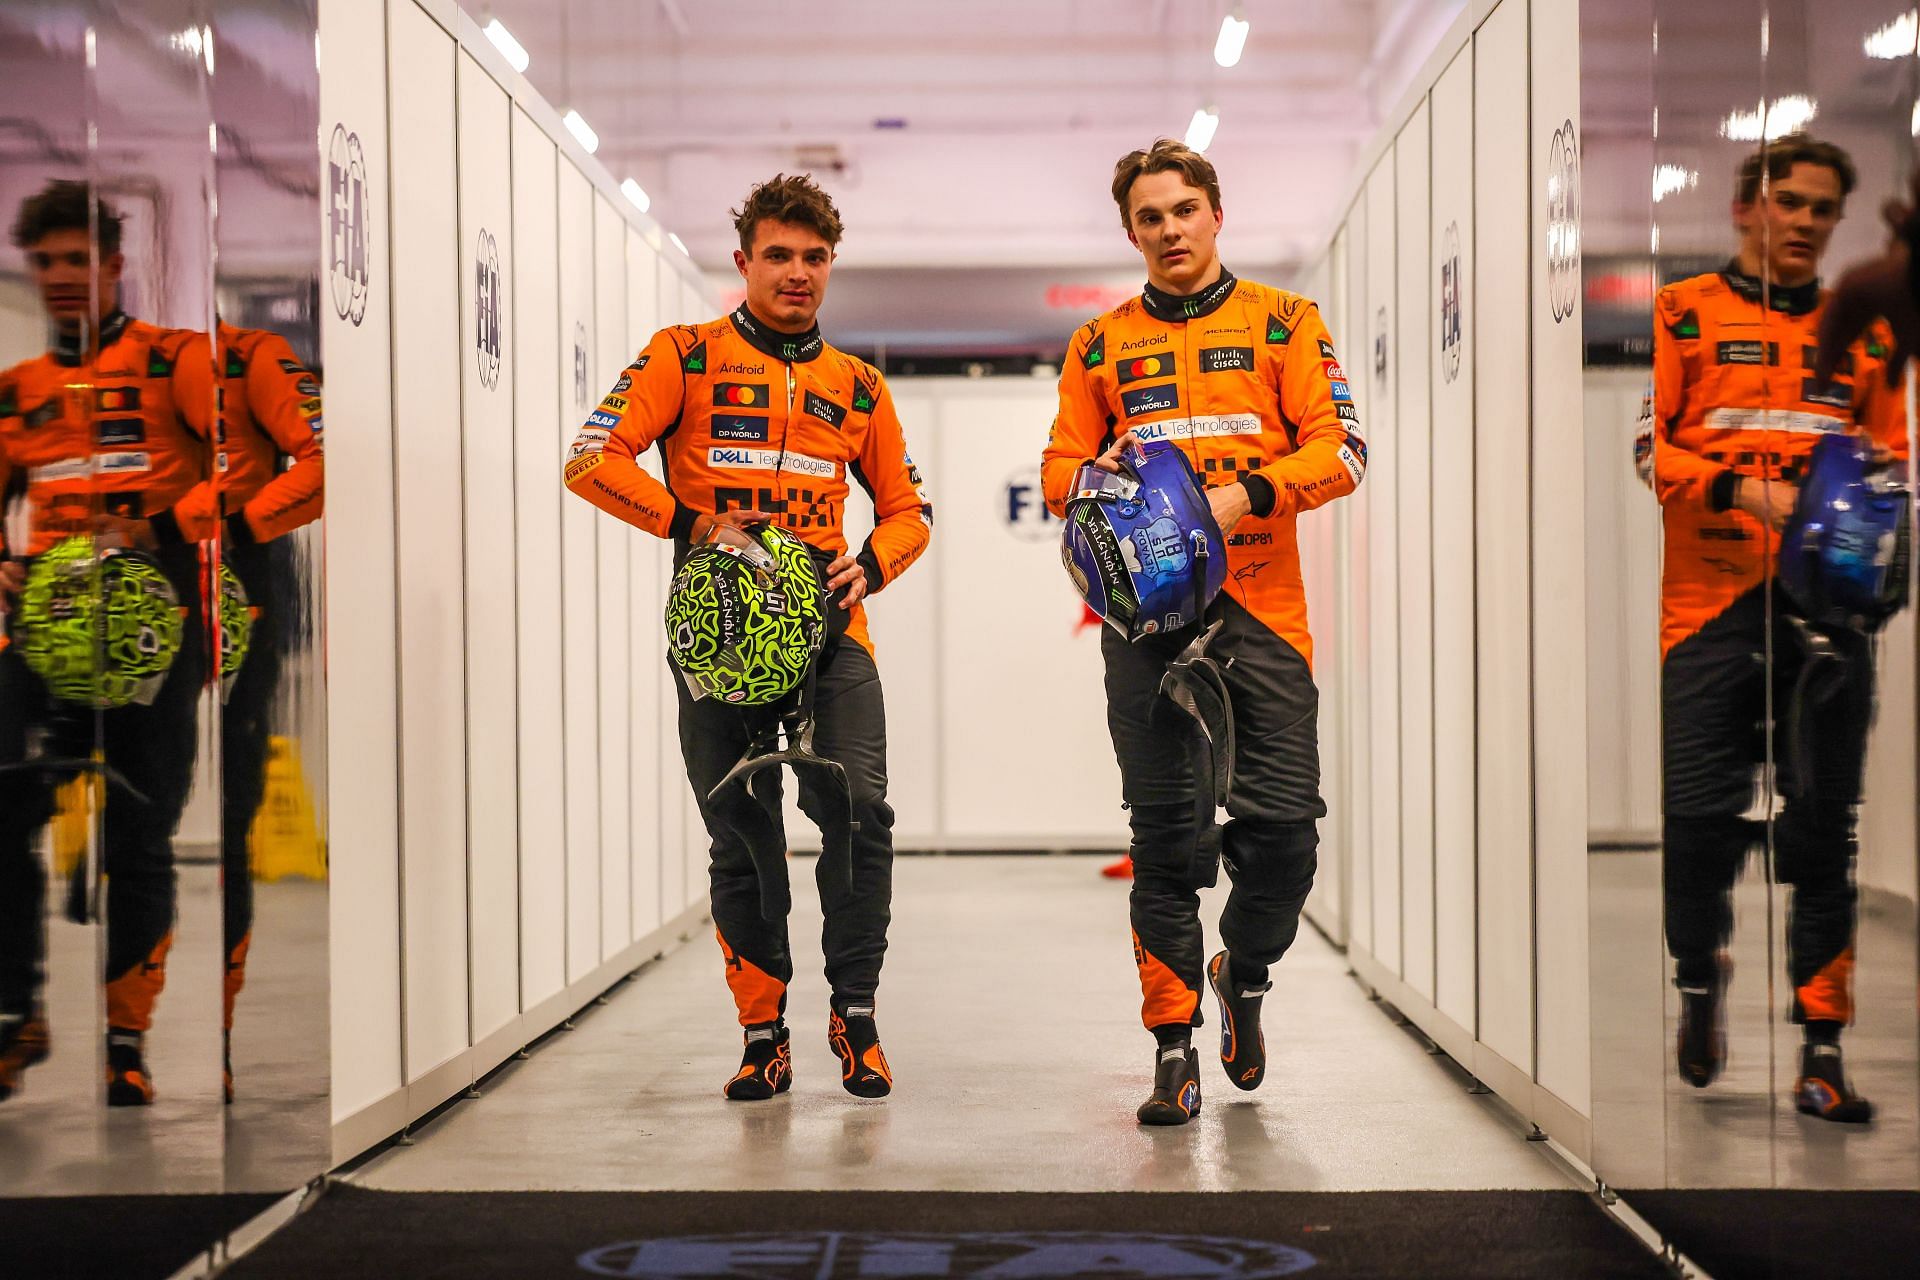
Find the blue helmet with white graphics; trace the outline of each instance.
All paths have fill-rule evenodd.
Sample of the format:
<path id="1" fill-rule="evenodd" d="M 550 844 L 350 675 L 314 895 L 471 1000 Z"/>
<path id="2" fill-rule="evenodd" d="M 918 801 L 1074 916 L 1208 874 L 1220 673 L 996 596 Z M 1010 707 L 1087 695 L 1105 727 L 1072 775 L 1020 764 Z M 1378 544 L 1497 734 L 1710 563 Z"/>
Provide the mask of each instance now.
<path id="1" fill-rule="evenodd" d="M 1793 512 L 1783 532 L 1780 556 L 1780 581 L 1793 611 L 1814 625 L 1875 631 L 1904 606 L 1908 596 L 1911 493 L 1902 471 L 1876 461 L 1869 443 L 1851 435 L 1830 435 L 1816 441 Z"/>
<path id="2" fill-rule="evenodd" d="M 1224 584 L 1227 570 L 1224 540 L 1196 478 L 1178 449 L 1166 441 L 1129 445 L 1123 452 L 1118 474 L 1087 465 L 1080 468 L 1068 498 L 1061 556 L 1077 589 L 1095 613 L 1129 640 L 1175 631 L 1198 621 Z"/>

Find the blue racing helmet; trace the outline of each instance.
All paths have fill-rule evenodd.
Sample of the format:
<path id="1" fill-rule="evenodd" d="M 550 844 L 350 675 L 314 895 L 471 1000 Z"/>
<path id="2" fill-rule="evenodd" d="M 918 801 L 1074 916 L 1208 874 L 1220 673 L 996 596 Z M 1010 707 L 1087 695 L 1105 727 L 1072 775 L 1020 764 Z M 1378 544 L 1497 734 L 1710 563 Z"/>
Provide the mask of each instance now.
<path id="1" fill-rule="evenodd" d="M 1062 538 L 1062 557 L 1071 579 L 1091 609 L 1129 640 L 1177 630 L 1199 620 L 1224 584 L 1227 571 L 1224 541 L 1205 497 L 1184 457 L 1172 443 L 1160 441 L 1125 448 L 1119 474 L 1084 465 L 1076 475 L 1068 500 Z"/>
<path id="2" fill-rule="evenodd" d="M 1779 579 L 1794 612 L 1815 625 L 1875 631 L 1907 603 L 1911 494 L 1902 471 L 1875 462 L 1869 443 L 1850 435 L 1827 435 L 1815 443 L 1794 510 L 1782 534 Z"/>

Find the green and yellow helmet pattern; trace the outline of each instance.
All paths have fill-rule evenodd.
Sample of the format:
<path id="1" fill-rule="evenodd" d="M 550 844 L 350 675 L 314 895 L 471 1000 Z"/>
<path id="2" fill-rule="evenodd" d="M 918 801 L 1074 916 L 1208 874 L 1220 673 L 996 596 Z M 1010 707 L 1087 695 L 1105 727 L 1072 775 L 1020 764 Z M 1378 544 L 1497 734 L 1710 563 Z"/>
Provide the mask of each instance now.
<path id="1" fill-rule="evenodd" d="M 184 623 L 177 593 L 157 562 L 140 552 L 107 552 L 96 562 L 92 539 L 77 535 L 34 560 L 20 595 L 17 625 L 24 660 L 58 699 L 110 710 L 149 698 L 165 677 L 181 647 Z"/>
<path id="2" fill-rule="evenodd" d="M 826 632 L 826 601 L 819 573 L 805 544 L 790 533 L 767 525 L 752 533 L 760 545 L 749 549 L 714 543 L 694 550 L 674 575 L 665 616 L 670 653 L 697 697 L 712 697 L 735 705 L 763 705 L 777 701 L 801 684 Z"/>
<path id="3" fill-rule="evenodd" d="M 219 626 L 215 634 L 219 649 L 220 674 L 223 679 L 230 679 L 239 672 L 249 653 L 254 621 L 250 600 L 241 581 L 228 562 L 222 560 L 219 572 Z"/>

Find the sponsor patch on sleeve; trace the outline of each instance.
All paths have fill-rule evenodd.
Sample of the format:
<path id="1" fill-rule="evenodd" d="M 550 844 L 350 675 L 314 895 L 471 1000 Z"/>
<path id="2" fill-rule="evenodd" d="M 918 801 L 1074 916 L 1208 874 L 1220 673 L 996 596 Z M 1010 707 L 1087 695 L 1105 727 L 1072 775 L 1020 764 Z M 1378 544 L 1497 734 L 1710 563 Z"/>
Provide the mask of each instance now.
<path id="1" fill-rule="evenodd" d="M 611 414 L 596 410 L 588 415 L 587 422 L 595 427 L 610 429 L 616 428 L 619 424 L 619 418 Z"/>
<path id="2" fill-rule="evenodd" d="M 625 367 L 628 371 L 636 373 L 643 371 L 649 362 L 650 356 L 643 353 L 634 361 Z"/>
<path id="3" fill-rule="evenodd" d="M 608 394 L 600 403 L 600 408 L 615 413 L 624 412 L 628 406 L 628 401 L 622 396 L 615 394 Z"/>
<path id="4" fill-rule="evenodd" d="M 1326 360 L 1337 360 L 1335 350 L 1330 342 L 1321 338 L 1317 343 L 1321 357 Z"/>
<path id="5" fill-rule="evenodd" d="M 570 485 L 597 468 L 603 460 L 603 455 L 597 451 L 577 456 L 567 463 L 564 469 L 564 482 Z"/>
<path id="6" fill-rule="evenodd" d="M 632 379 L 630 373 L 623 373 L 618 379 L 613 387 L 613 392 L 625 392 L 631 389 L 632 383 Z"/>

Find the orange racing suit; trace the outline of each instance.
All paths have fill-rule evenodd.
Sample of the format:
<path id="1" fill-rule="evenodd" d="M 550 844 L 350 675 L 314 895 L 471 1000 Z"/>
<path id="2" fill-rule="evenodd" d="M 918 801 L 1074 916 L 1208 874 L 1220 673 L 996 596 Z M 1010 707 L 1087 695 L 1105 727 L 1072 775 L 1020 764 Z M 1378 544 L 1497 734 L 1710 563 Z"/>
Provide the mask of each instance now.
<path id="1" fill-rule="evenodd" d="M 1901 388 L 1887 379 L 1888 334 L 1880 327 L 1842 353 L 1833 381 L 1822 385 L 1812 371 L 1824 296 L 1817 285 L 1770 288 L 1730 267 L 1665 286 L 1656 299 L 1651 470 L 1665 531 L 1662 597 L 1663 877 L 1667 941 L 1684 991 L 1716 991 L 1725 980 L 1718 956 L 1732 929 L 1730 889 L 1761 829 L 1747 819 L 1772 720 L 1776 779 L 1785 798 L 1773 828 L 1777 878 L 1793 887 L 1788 953 L 1796 1020 L 1840 1025 L 1852 1019 L 1855 827 L 1873 699 L 1874 666 L 1870 638 L 1850 631 L 1821 637 L 1840 658 L 1838 679 L 1811 680 L 1812 652 L 1773 577 L 1781 541 L 1776 533 L 1734 505 L 1736 483 L 1799 484 L 1816 441 L 1826 432 L 1860 432 L 1901 458 L 1908 452 Z M 1810 688 L 1825 688 L 1818 702 L 1805 700 Z"/>
<path id="2" fill-rule="evenodd" d="M 745 306 L 703 325 L 663 328 L 623 372 L 574 440 L 564 470 L 566 487 L 605 511 L 675 543 L 682 558 L 698 513 L 750 509 L 767 512 L 827 560 L 849 550 L 842 521 L 851 481 L 859 482 L 874 502 L 875 527 L 858 554 L 870 594 L 888 586 L 918 558 L 930 541 L 932 508 L 883 379 L 875 368 L 827 345 L 816 330 L 793 336 L 768 329 Z M 831 890 L 822 874 L 826 968 L 837 1011 L 871 1013 L 890 917 L 892 811 L 886 804 L 884 713 L 863 604 L 848 611 L 830 608 L 835 627 L 814 668 L 817 749 L 846 769 L 856 827 L 852 893 Z M 779 1021 L 793 969 L 785 922 L 763 919 L 755 865 L 742 838 L 710 810 L 708 794 L 746 750 L 750 734 L 741 708 L 691 699 L 676 673 L 683 757 L 711 839 L 712 910 L 740 1020 L 750 1028 Z M 802 808 L 819 822 L 820 800 L 802 775 L 798 789 Z M 639 459 L 655 447 L 663 458 L 664 482 L 642 469 Z M 780 814 L 776 787 L 766 806 L 776 825 Z"/>
<path id="3" fill-rule="evenodd" d="M 1317 696 L 1296 533 L 1298 514 L 1354 491 L 1364 475 L 1367 455 L 1348 384 L 1316 305 L 1299 295 L 1224 274 L 1213 286 L 1185 299 L 1147 290 L 1080 329 L 1071 341 L 1060 382 L 1059 410 L 1041 462 L 1048 508 L 1062 517 L 1075 471 L 1125 433 L 1175 442 L 1208 488 L 1242 482 L 1253 508 L 1227 538 L 1228 582 L 1206 617 L 1224 625 L 1215 641 L 1235 717 L 1235 758 L 1221 847 L 1235 885 L 1220 923 L 1238 982 L 1255 985 L 1291 944 L 1317 862 L 1316 820 L 1327 812 L 1318 792 Z M 1135 876 L 1130 905 L 1146 1026 L 1165 1042 L 1196 1026 L 1204 957 L 1191 850 L 1211 834 L 1195 812 L 1195 775 L 1179 745 L 1152 723 L 1164 666 L 1193 636 L 1149 636 L 1131 645 L 1110 628 L 1102 628 L 1109 723 L 1129 808 Z"/>

